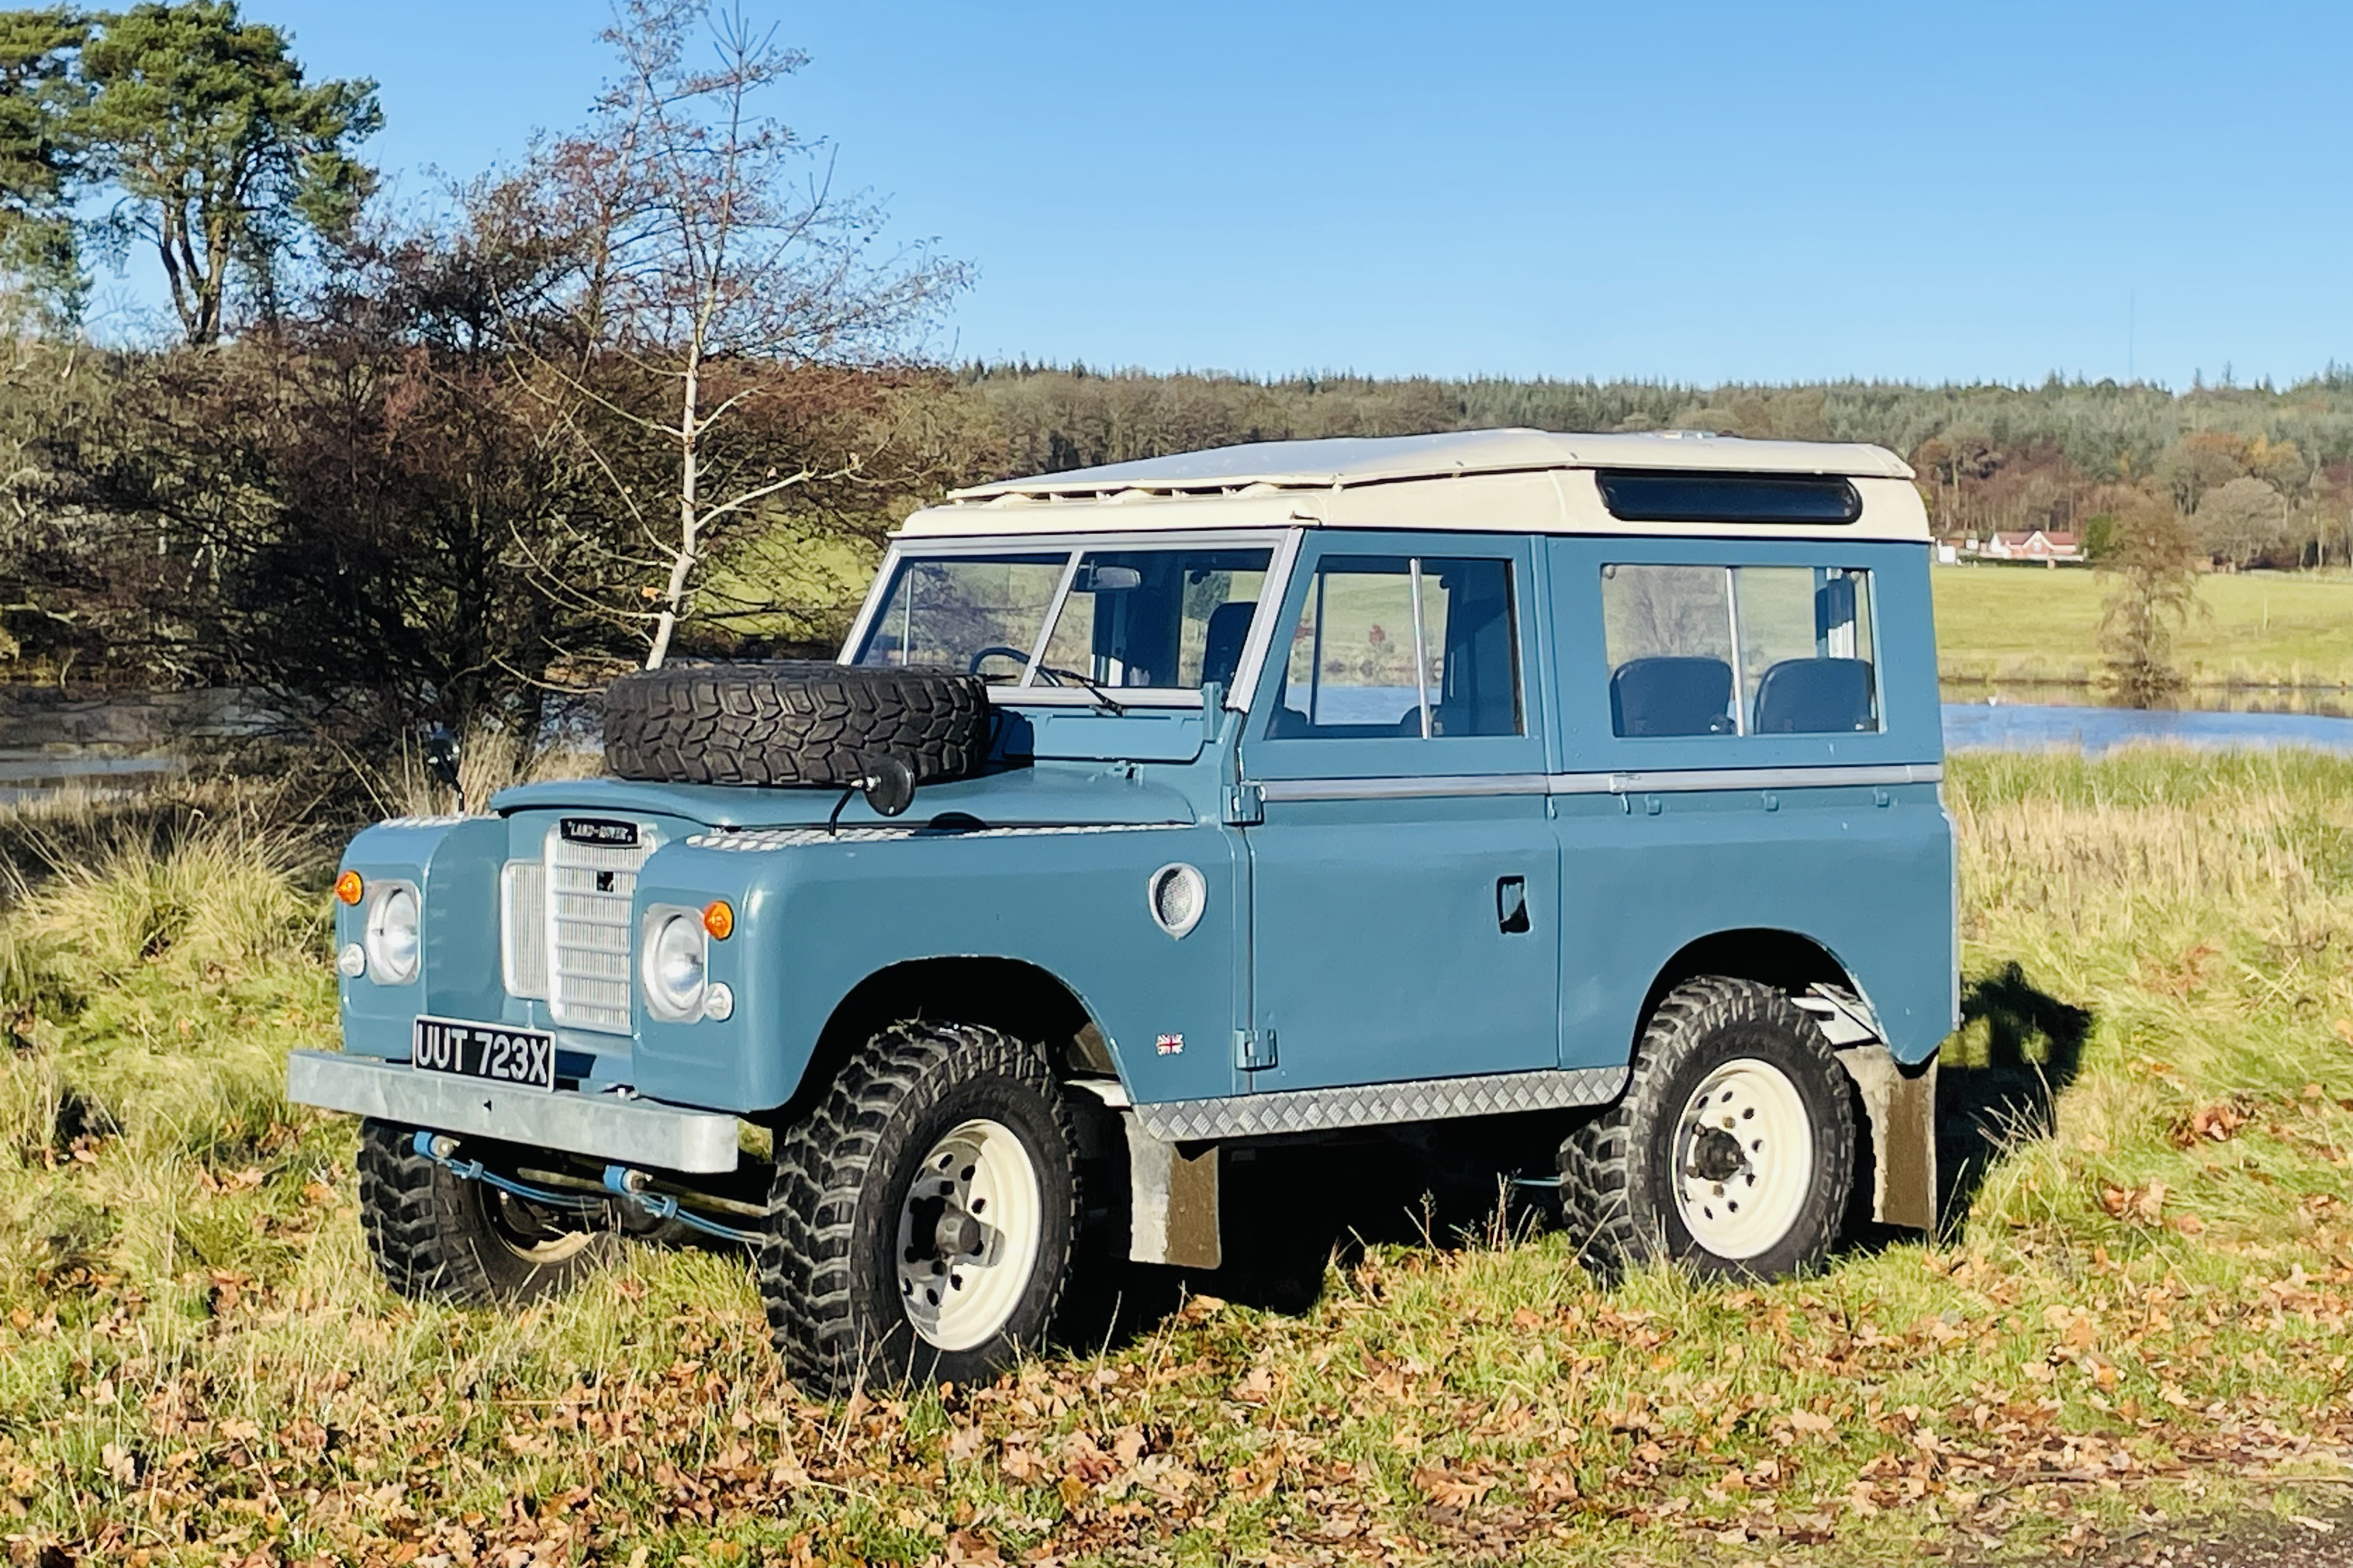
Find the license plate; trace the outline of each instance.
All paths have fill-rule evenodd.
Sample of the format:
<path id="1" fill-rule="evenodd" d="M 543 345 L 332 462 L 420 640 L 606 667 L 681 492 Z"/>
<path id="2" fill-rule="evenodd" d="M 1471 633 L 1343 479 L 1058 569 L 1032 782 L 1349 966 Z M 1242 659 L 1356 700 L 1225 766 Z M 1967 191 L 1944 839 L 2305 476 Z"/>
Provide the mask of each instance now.
<path id="1" fill-rule="evenodd" d="M 550 1090 L 554 1088 L 554 1043 L 549 1033 L 459 1020 L 420 1016 L 414 1020 L 412 1066 L 420 1070 Z"/>

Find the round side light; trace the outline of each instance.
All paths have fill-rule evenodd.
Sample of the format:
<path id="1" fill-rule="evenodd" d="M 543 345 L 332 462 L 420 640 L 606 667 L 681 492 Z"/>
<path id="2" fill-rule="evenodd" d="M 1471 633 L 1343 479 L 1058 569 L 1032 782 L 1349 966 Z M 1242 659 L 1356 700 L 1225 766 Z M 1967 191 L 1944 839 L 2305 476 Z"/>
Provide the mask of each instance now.
<path id="1" fill-rule="evenodd" d="M 1182 939 L 1196 927 L 1207 910 L 1208 890 L 1204 875 L 1193 866 L 1177 862 L 1162 868 L 1152 875 L 1147 883 L 1147 903 L 1155 922 L 1173 939 Z"/>

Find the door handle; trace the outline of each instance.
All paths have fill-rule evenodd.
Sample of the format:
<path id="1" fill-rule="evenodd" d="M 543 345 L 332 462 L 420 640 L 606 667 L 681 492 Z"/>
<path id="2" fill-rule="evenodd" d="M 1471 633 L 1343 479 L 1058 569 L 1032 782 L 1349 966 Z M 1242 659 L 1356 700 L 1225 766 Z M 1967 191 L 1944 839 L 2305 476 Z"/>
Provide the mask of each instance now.
<path id="1" fill-rule="evenodd" d="M 1497 914 L 1500 931 L 1506 934 L 1526 933 L 1530 929 L 1524 878 L 1514 876 L 1498 879 L 1496 885 Z"/>

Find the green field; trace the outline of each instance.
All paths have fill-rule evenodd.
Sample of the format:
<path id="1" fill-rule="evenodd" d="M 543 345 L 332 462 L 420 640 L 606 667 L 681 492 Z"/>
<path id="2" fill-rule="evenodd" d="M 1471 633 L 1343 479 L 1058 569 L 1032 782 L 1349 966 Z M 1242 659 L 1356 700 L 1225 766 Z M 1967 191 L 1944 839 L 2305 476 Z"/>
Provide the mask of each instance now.
<path id="1" fill-rule="evenodd" d="M 0 815 L 0 860 L 30 874 L 0 910 L 0 1496 L 15 1562 L 693 1564 L 997 1562 L 1876 1563 L 1895 1554 L 2146 1553 L 2183 1523 L 2330 1513 L 2353 1435 L 2353 763 L 2292 752 L 2221 757 L 2147 751 L 2094 763 L 2060 755 L 1956 758 L 1948 784 L 1963 847 L 1968 1028 L 1947 1049 L 1944 1154 L 1967 1195 L 1947 1237 L 1856 1251 L 1819 1279 L 1749 1289 L 1700 1289 L 1661 1272 L 1602 1292 L 1525 1207 L 1460 1231 L 1403 1194 L 1357 1198 L 1349 1226 L 1297 1247 L 1304 1290 L 1273 1299 L 1248 1275 L 1195 1277 L 1195 1297 L 1135 1305 L 1112 1341 L 1041 1358 L 991 1387 L 812 1403 L 778 1371 L 746 1268 L 725 1254 L 637 1249 L 571 1296 L 504 1315 L 400 1302 L 375 1284 L 356 1225 L 351 1123 L 287 1108 L 277 1093 L 284 1051 L 334 1039 L 318 847 L 282 837 L 267 799 Z M 1279 1208 L 1333 1199 L 1332 1166 L 1306 1163 Z"/>
<path id="2" fill-rule="evenodd" d="M 1981 566 L 1938 568 L 1932 574 L 1942 673 L 1948 682 L 2084 682 L 2098 679 L 2102 662 L 2097 636 L 2106 577 L 2086 568 Z M 2193 618 L 2176 637 L 2176 663 L 2196 686 L 2353 687 L 2353 574 L 2334 571 L 2324 574 L 2258 573 L 2207 575 L 2197 586 L 2205 615 Z"/>

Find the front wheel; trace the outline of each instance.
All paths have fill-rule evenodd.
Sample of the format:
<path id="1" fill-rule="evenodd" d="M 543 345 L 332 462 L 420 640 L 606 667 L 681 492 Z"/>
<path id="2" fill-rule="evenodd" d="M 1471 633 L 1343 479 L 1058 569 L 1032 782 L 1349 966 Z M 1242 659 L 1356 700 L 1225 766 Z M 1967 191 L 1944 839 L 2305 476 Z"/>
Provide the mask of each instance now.
<path id="1" fill-rule="evenodd" d="M 846 1066 L 819 1106 L 778 1135 L 770 1220 L 759 1258 L 759 1278 L 775 1342 L 794 1371 L 824 1393 L 841 1394 L 860 1382 L 987 1381 L 1044 1339 L 1056 1318 L 1071 1269 L 1080 1207 L 1072 1123 L 1054 1076 L 1040 1052 L 992 1028 L 906 1021 L 881 1031 Z"/>
<path id="2" fill-rule="evenodd" d="M 1630 1267 L 1664 1258 L 1707 1276 L 1772 1279 L 1810 1269 L 1824 1261 L 1841 1234 L 1854 1180 L 1856 1141 L 1850 1081 L 1810 1017 L 1776 988 L 1751 981 L 1703 976 L 1674 988 L 1654 1012 L 1638 1049 L 1627 1091 L 1616 1104 L 1569 1135 L 1559 1151 L 1564 1215 L 1589 1266 L 1609 1279 Z"/>
<path id="3" fill-rule="evenodd" d="M 612 1256 L 619 1241 L 602 1208 L 586 1215 L 546 1208 L 478 1181 L 466 1180 L 414 1150 L 415 1131 L 369 1120 L 363 1123 L 358 1162 L 361 1220 L 373 1259 L 390 1288 L 410 1299 L 439 1298 L 476 1305 L 519 1303 L 569 1289 L 586 1272 Z"/>

